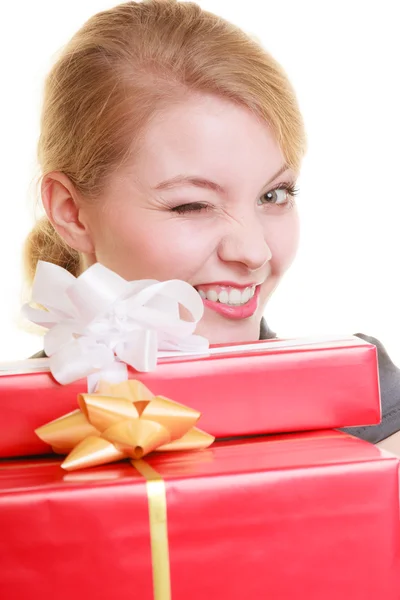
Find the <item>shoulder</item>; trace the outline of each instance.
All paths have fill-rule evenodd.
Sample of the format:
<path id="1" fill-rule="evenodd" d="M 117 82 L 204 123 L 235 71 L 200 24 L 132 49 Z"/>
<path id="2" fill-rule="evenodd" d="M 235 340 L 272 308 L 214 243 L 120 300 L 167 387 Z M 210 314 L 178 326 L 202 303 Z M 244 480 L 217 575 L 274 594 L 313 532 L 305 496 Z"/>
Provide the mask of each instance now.
<path id="1" fill-rule="evenodd" d="M 382 419 L 380 425 L 354 428 L 346 428 L 345 431 L 355 436 L 376 444 L 395 434 L 400 431 L 400 369 L 394 364 L 382 343 L 376 338 L 362 334 L 355 334 L 360 338 L 376 346 L 378 358 L 380 388 L 381 392 L 382 414 Z"/>

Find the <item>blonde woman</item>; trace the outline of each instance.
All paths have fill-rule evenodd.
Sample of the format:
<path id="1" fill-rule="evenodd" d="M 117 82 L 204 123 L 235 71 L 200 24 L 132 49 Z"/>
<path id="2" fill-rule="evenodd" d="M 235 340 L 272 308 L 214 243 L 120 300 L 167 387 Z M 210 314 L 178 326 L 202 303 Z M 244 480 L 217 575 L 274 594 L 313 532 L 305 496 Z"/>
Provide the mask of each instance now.
<path id="1" fill-rule="evenodd" d="M 129 2 L 93 16 L 70 40 L 46 80 L 38 154 L 42 172 L 42 201 L 47 216 L 36 224 L 25 245 L 27 273 L 32 280 L 38 259 L 60 264 L 76 276 L 97 260 L 127 279 L 183 279 L 195 287 L 204 300 L 205 313 L 197 331 L 214 343 L 226 343 L 274 337 L 262 317 L 267 302 L 296 255 L 299 225 L 295 199 L 296 185 L 306 147 L 304 126 L 294 91 L 283 69 L 260 45 L 235 26 L 191 3 L 150 0 L 141 3 Z M 380 426 L 350 430 L 355 435 L 378 443 L 400 430 L 400 374 L 376 339 L 366 338 L 378 345 L 384 418 Z"/>

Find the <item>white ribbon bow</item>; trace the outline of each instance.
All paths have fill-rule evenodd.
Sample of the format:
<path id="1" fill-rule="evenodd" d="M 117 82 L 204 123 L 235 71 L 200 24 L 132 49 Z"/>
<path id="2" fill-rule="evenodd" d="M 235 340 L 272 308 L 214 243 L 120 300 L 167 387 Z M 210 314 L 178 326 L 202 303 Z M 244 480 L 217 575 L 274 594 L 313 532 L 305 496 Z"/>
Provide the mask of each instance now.
<path id="1" fill-rule="evenodd" d="M 61 267 L 39 260 L 33 285 L 32 301 L 46 309 L 36 309 L 27 304 L 23 308 L 23 315 L 31 321 L 49 330 L 44 337 L 44 350 L 50 358 L 50 369 L 54 377 L 59 383 L 66 384 L 84 377 L 88 377 L 89 390 L 93 391 L 100 376 L 116 382 L 127 379 L 127 364 L 139 371 L 150 371 L 155 369 L 158 355 L 163 351 L 173 351 L 202 353 L 207 352 L 209 344 L 206 339 L 193 333 L 204 312 L 203 302 L 197 291 L 188 283 L 178 280 L 161 282 L 154 280 L 142 280 L 129 282 L 99 263 L 94 264 L 76 278 Z M 184 321 L 179 314 L 179 303 L 191 314 L 193 321 Z"/>

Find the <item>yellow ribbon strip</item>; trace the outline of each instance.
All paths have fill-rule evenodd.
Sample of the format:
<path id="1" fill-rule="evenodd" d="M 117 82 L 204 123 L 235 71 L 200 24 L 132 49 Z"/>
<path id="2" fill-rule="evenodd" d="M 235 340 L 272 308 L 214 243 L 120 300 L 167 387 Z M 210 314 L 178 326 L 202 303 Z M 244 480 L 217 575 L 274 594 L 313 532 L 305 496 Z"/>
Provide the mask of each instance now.
<path id="1" fill-rule="evenodd" d="M 165 483 L 160 475 L 141 458 L 152 451 L 194 450 L 206 448 L 212 444 L 215 438 L 194 426 L 201 415 L 198 411 L 161 396 L 155 396 L 139 381 L 132 380 L 117 384 L 101 381 L 95 394 L 82 394 L 78 396 L 79 409 L 36 429 L 36 434 L 53 448 L 55 452 L 68 455 L 61 466 L 68 471 L 104 464 L 129 457 L 132 464 L 145 479 L 148 503 L 151 546 L 154 600 L 171 600 L 171 591 L 167 517 L 167 505 Z"/>
<path id="2" fill-rule="evenodd" d="M 131 460 L 132 464 L 146 480 L 149 515 L 151 545 L 154 600 L 171 600 L 170 568 L 167 517 L 167 505 L 165 484 L 159 473 L 143 460 Z"/>

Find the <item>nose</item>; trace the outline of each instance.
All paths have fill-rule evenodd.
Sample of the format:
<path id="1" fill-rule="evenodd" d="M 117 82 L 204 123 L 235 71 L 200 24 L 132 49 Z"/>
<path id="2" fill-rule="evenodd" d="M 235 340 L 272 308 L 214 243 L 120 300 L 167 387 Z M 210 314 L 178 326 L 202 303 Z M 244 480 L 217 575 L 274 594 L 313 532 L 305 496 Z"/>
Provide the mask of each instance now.
<path id="1" fill-rule="evenodd" d="M 221 240 L 218 249 L 218 255 L 221 260 L 225 262 L 235 262 L 246 266 L 248 270 L 255 271 L 264 266 L 272 257 L 271 250 L 267 242 L 264 229 L 256 216 L 254 219 L 237 221 L 230 225 L 230 229 L 225 234 Z"/>

